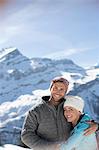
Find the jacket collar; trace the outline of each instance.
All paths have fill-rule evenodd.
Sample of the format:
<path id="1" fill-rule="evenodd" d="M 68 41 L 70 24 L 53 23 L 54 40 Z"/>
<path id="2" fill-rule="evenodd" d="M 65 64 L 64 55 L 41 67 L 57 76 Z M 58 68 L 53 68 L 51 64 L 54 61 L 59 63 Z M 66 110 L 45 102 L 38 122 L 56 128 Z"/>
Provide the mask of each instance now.
<path id="1" fill-rule="evenodd" d="M 43 96 L 42 99 L 46 102 L 48 102 L 50 98 L 50 96 Z M 61 102 L 60 104 L 64 102 L 65 100 L 65 98 L 63 98 L 62 97 Z"/>

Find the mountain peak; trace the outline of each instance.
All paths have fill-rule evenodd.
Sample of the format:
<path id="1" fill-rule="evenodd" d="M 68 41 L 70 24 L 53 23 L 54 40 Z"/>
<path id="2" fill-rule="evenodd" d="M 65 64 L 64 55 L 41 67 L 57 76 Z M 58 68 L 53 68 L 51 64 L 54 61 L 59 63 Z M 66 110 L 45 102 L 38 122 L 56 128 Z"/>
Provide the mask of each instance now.
<path id="1" fill-rule="evenodd" d="M 18 49 L 14 47 L 9 47 L 11 48 L 6 48 L 1 50 L 0 53 L 0 59 L 3 60 L 8 60 L 12 58 L 15 58 L 17 56 L 22 56 L 22 55 Z"/>
<path id="2" fill-rule="evenodd" d="M 20 53 L 17 49 L 16 47 L 11 47 L 9 48 L 5 48 L 1 50 L 0 51 L 0 59 L 11 53 L 15 52 L 16 54 L 16 52 L 19 53 Z"/>

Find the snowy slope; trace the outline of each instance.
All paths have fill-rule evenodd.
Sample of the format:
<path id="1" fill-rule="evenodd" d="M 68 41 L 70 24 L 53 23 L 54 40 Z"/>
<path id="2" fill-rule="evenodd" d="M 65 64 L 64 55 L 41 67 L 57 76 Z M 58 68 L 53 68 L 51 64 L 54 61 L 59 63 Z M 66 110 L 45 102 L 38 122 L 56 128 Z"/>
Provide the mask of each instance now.
<path id="1" fill-rule="evenodd" d="M 36 96 L 30 95 L 22 95 L 24 96 L 20 96 L 19 98 L 12 102 L 6 102 L 1 104 L 0 107 L 0 122 L 1 120 L 0 125 L 0 143 L 4 144 L 7 143 L 11 143 L 21 145 L 20 136 L 20 134 L 24 118 L 24 117 L 29 109 L 32 107 L 32 108 L 37 106 L 38 104 L 42 103 L 41 98 Z M 9 137 L 10 135 L 10 139 Z"/>

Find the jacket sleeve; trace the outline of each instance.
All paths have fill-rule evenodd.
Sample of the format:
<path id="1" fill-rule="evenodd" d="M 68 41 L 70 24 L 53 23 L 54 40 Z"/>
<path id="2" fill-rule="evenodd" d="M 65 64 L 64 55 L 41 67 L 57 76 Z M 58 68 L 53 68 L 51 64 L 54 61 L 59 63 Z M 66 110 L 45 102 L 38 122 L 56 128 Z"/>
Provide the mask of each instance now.
<path id="1" fill-rule="evenodd" d="M 84 131 L 87 127 L 88 129 L 88 124 L 84 122 L 82 122 L 79 126 L 78 125 L 74 131 L 74 133 L 70 136 L 68 140 L 60 145 L 60 150 L 71 150 L 76 147 L 77 147 L 77 144 L 78 146 L 84 137 L 85 139 L 84 132 Z"/>
<path id="2" fill-rule="evenodd" d="M 25 145 L 26 145 L 34 150 L 35 149 L 40 150 L 38 149 L 43 150 L 41 149 L 46 150 L 46 146 L 48 150 L 48 147 L 52 145 L 52 143 L 51 143 L 37 135 L 36 129 L 37 131 L 38 123 L 37 118 L 34 111 L 32 110 L 31 112 L 30 110 L 26 117 L 24 123 L 21 134 L 21 139 Z"/>

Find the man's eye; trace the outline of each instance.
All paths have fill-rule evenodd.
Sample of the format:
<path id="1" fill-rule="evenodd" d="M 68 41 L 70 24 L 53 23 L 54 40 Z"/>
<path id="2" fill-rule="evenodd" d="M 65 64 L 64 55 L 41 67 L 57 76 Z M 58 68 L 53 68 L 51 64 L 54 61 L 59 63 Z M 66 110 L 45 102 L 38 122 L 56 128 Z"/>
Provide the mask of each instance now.
<path id="1" fill-rule="evenodd" d="M 60 89 L 62 91 L 65 89 Z"/>

